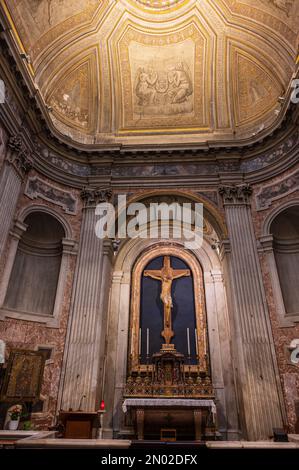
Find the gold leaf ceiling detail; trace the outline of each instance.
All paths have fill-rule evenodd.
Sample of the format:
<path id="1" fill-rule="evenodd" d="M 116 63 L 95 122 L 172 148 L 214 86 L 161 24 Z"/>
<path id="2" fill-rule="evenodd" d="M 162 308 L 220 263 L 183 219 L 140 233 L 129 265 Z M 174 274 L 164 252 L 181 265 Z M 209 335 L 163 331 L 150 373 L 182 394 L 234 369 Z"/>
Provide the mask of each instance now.
<path id="1" fill-rule="evenodd" d="M 213 142 L 244 141 L 262 129 L 273 128 L 281 110 L 281 97 L 286 93 L 296 67 L 295 63 L 298 44 L 299 20 L 299 0 L 86 0 L 4 0 L 3 4 L 16 38 L 31 59 L 34 80 L 47 104 L 52 121 L 58 132 L 81 144 L 107 143 L 139 145 Z"/>

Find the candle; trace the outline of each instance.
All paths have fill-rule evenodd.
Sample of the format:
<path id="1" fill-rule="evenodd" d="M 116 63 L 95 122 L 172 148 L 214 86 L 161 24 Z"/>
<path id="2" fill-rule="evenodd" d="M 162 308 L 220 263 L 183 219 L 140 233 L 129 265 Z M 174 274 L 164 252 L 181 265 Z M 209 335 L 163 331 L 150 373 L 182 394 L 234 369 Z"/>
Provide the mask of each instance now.
<path id="1" fill-rule="evenodd" d="M 149 328 L 147 328 L 147 351 L 146 349 L 147 353 L 146 351 L 147 356 L 149 356 Z"/>
<path id="2" fill-rule="evenodd" d="M 190 356 L 190 337 L 189 328 L 187 328 L 187 346 L 188 356 Z"/>
<path id="3" fill-rule="evenodd" d="M 197 333 L 197 329 L 195 329 L 195 344 L 196 352 L 196 356 L 198 356 L 198 340 Z"/>
<path id="4" fill-rule="evenodd" d="M 140 327 L 139 334 L 139 356 L 141 356 L 141 344 L 142 346 L 141 342 L 142 343 L 141 339 L 142 340 L 141 332 L 141 328 Z"/>

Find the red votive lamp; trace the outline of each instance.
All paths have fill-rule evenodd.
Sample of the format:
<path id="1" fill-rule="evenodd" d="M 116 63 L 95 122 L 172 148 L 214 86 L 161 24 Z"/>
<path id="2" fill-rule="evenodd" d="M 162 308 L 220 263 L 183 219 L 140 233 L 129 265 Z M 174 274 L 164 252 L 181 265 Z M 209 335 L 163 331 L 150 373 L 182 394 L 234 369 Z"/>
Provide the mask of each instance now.
<path id="1" fill-rule="evenodd" d="M 103 399 L 100 404 L 100 409 L 101 411 L 105 410 L 105 403 Z"/>

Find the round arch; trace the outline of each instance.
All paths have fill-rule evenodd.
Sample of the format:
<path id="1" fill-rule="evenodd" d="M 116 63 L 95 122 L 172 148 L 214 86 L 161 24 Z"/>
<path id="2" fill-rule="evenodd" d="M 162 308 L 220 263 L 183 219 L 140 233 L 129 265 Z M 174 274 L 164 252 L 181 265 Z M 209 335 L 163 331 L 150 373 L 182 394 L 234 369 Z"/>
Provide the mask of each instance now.
<path id="1" fill-rule="evenodd" d="M 264 221 L 262 229 L 262 235 L 265 236 L 270 235 L 270 231 L 271 225 L 275 218 L 281 213 L 285 210 L 292 207 L 299 206 L 299 199 L 298 197 L 291 200 L 285 202 L 272 210 L 267 216 Z"/>
<path id="2" fill-rule="evenodd" d="M 56 211 L 54 209 L 50 208 L 47 206 L 39 204 L 34 204 L 21 209 L 19 213 L 17 218 L 20 222 L 24 223 L 26 217 L 32 213 L 36 212 L 40 212 L 45 213 L 55 218 L 62 226 L 64 230 L 66 239 L 72 239 L 72 230 L 70 225 L 68 221 Z"/>
<path id="3" fill-rule="evenodd" d="M 226 239 L 228 235 L 227 228 L 224 220 L 220 212 L 218 207 L 212 202 L 200 194 L 198 194 L 191 190 L 175 189 L 167 188 L 169 189 L 159 189 L 142 191 L 142 193 L 135 193 L 127 199 L 127 206 L 132 203 L 141 202 L 146 199 L 150 197 L 165 196 L 180 196 L 190 200 L 190 202 L 194 202 L 201 203 L 204 205 L 205 216 L 211 224 L 215 230 L 220 239 Z"/>
<path id="4" fill-rule="evenodd" d="M 161 247 L 166 253 L 170 246 L 174 247 L 181 251 L 185 251 L 192 264 L 202 268 L 203 274 L 203 284 L 205 299 L 208 340 L 210 345 L 210 356 L 212 376 L 212 380 L 216 396 L 220 432 L 227 438 L 229 436 L 234 439 L 238 438 L 239 429 L 232 360 L 230 346 L 230 338 L 227 303 L 220 257 L 209 241 L 204 238 L 201 247 L 188 251 L 184 246 L 184 241 L 173 238 L 168 240 L 137 238 L 125 240 L 120 247 L 114 263 L 111 288 L 107 330 L 107 348 L 104 383 L 104 395 L 109 411 L 105 417 L 105 435 L 110 437 L 129 433 L 126 427 L 122 410 L 123 390 L 126 382 L 128 362 L 131 306 L 132 280 L 132 271 L 137 262 L 145 254 L 151 257 L 157 254 L 156 247 Z"/>

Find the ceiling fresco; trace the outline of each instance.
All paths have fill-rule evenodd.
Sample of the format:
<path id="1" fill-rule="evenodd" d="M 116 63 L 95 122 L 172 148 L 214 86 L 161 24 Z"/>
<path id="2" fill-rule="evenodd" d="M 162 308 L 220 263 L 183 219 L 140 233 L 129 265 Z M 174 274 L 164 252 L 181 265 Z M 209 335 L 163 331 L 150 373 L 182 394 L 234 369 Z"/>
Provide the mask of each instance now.
<path id="1" fill-rule="evenodd" d="M 30 57 L 34 80 L 43 97 L 53 124 L 59 133 L 76 142 L 88 145 L 106 143 L 142 145 L 147 144 L 194 144 L 209 141 L 213 142 L 244 141 L 263 129 L 271 128 L 279 117 L 282 101 L 296 68 L 295 64 L 298 47 L 299 17 L 299 0 L 112 0 L 4 0 L 3 4 L 16 38 Z"/>

